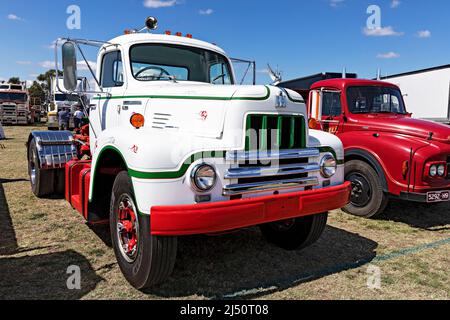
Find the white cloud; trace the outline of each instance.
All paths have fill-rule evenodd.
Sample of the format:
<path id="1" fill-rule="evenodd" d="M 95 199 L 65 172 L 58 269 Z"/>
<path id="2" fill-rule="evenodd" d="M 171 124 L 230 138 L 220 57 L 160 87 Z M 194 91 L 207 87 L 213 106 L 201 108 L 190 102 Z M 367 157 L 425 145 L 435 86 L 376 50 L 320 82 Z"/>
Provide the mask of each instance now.
<path id="1" fill-rule="evenodd" d="M 14 14 L 8 14 L 7 18 L 10 20 L 17 21 L 23 21 L 24 19 Z"/>
<path id="2" fill-rule="evenodd" d="M 380 28 L 368 29 L 370 28 L 364 28 L 363 33 L 367 36 L 381 37 L 388 36 L 401 36 L 405 34 L 402 32 L 398 32 L 393 29 L 393 27 L 389 26 L 388 27 Z"/>
<path id="3" fill-rule="evenodd" d="M 214 10 L 212 9 L 206 9 L 202 10 L 199 10 L 199 14 L 202 15 L 210 15 L 214 13 Z"/>
<path id="4" fill-rule="evenodd" d="M 16 61 L 17 64 L 22 65 L 30 65 L 33 63 L 30 61 Z"/>
<path id="5" fill-rule="evenodd" d="M 77 69 L 81 71 L 89 71 L 89 69 L 85 61 L 84 60 L 82 61 L 78 61 L 77 64 Z M 89 65 L 95 73 L 97 66 L 96 62 L 88 60 Z"/>
<path id="6" fill-rule="evenodd" d="M 382 59 L 395 59 L 400 57 L 400 54 L 393 52 L 389 52 L 387 53 L 381 53 L 377 55 L 377 58 Z"/>
<path id="7" fill-rule="evenodd" d="M 158 8 L 171 7 L 176 5 L 177 4 L 177 0 L 144 0 L 143 5 L 148 8 Z"/>
<path id="8" fill-rule="evenodd" d="M 400 6 L 401 2 L 400 0 L 392 0 L 391 3 L 391 8 L 396 8 Z"/>
<path id="9" fill-rule="evenodd" d="M 340 6 L 345 3 L 343 2 L 346 0 L 330 0 L 329 3 L 330 6 L 335 8 Z"/>
<path id="10" fill-rule="evenodd" d="M 55 62 L 53 61 L 48 60 L 46 61 L 39 62 L 39 66 L 41 66 L 43 68 L 50 69 L 54 69 L 55 67 Z"/>
<path id="11" fill-rule="evenodd" d="M 49 45 L 45 45 L 42 47 L 49 49 L 54 50 L 56 43 L 56 41 L 54 41 Z"/>
<path id="12" fill-rule="evenodd" d="M 34 78 L 36 78 L 40 75 L 38 74 L 29 74 L 29 77 Z"/>
<path id="13" fill-rule="evenodd" d="M 418 36 L 416 37 L 423 38 L 430 38 L 432 34 L 431 35 L 431 31 L 427 30 L 421 30 L 419 31 L 418 31 L 416 35 Z"/>

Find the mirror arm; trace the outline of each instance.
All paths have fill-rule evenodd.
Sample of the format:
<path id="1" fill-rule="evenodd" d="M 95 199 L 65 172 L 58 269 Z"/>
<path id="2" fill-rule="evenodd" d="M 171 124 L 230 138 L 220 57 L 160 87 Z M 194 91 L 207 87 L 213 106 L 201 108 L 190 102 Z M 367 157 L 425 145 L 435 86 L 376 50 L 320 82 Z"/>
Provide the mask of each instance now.
<path id="1" fill-rule="evenodd" d="M 90 72 L 97 84 L 101 91 L 103 92 L 103 88 L 101 87 L 100 83 L 97 78 L 90 65 L 85 56 L 78 43 L 76 41 L 75 44 L 83 58 Z"/>

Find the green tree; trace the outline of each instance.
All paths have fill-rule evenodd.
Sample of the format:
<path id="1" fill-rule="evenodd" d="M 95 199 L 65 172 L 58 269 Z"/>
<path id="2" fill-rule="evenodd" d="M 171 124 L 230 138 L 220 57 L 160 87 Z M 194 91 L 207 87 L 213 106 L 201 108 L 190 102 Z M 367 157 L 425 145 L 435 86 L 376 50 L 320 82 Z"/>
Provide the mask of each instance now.
<path id="1" fill-rule="evenodd" d="M 53 68 L 52 70 L 48 70 L 46 73 L 38 75 L 37 79 L 41 84 L 42 87 L 44 91 L 48 92 L 50 90 L 51 86 L 51 79 L 56 76 L 56 72 Z M 59 76 L 62 76 L 62 71 L 60 71 L 58 72 Z"/>
<path id="2" fill-rule="evenodd" d="M 20 78 L 18 77 L 11 77 L 8 81 L 9 83 L 14 84 L 21 84 Z"/>
<path id="3" fill-rule="evenodd" d="M 42 102 L 45 101 L 46 95 L 46 94 L 40 83 L 36 81 L 34 81 L 32 85 L 28 90 L 31 100 L 38 99 Z"/>

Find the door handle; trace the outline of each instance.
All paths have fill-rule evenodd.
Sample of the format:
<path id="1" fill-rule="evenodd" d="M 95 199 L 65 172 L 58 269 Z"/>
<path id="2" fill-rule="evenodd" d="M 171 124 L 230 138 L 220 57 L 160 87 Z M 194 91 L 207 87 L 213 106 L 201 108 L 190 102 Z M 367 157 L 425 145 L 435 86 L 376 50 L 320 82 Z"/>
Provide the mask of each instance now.
<path id="1" fill-rule="evenodd" d="M 123 107 L 121 105 L 117 105 L 117 111 L 120 115 L 121 111 L 121 107 Z"/>

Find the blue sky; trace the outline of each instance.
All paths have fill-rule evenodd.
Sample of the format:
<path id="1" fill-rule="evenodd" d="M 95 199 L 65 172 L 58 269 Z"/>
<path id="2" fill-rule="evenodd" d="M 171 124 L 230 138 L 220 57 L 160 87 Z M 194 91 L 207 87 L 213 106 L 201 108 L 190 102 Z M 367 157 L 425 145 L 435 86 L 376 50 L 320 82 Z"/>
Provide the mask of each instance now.
<path id="1" fill-rule="evenodd" d="M 0 7 L 0 39 L 2 46 L 0 53 L 0 79 L 6 79 L 12 76 L 19 76 L 24 80 L 32 80 L 39 74 L 48 70 L 48 61 L 53 61 L 52 41 L 61 36 L 107 40 L 123 33 L 123 29 L 141 27 L 146 16 L 153 15 L 159 19 L 159 32 L 170 30 L 193 34 L 195 38 L 215 43 L 225 49 L 230 56 L 257 60 L 258 82 L 265 83 L 270 82 L 265 71 L 267 62 L 281 70 L 285 80 L 325 71 L 340 71 L 346 66 L 348 72 L 356 72 L 362 77 L 375 77 L 377 68 L 381 68 L 383 74 L 390 74 L 450 63 L 450 0 L 370 0 L 217 0 L 68 0 L 2 0 Z M 367 8 L 373 4 L 381 7 L 381 27 L 374 32 L 365 29 L 368 17 Z M 67 7 L 74 4 L 81 8 L 81 30 L 68 30 L 65 25 L 68 18 Z"/>

